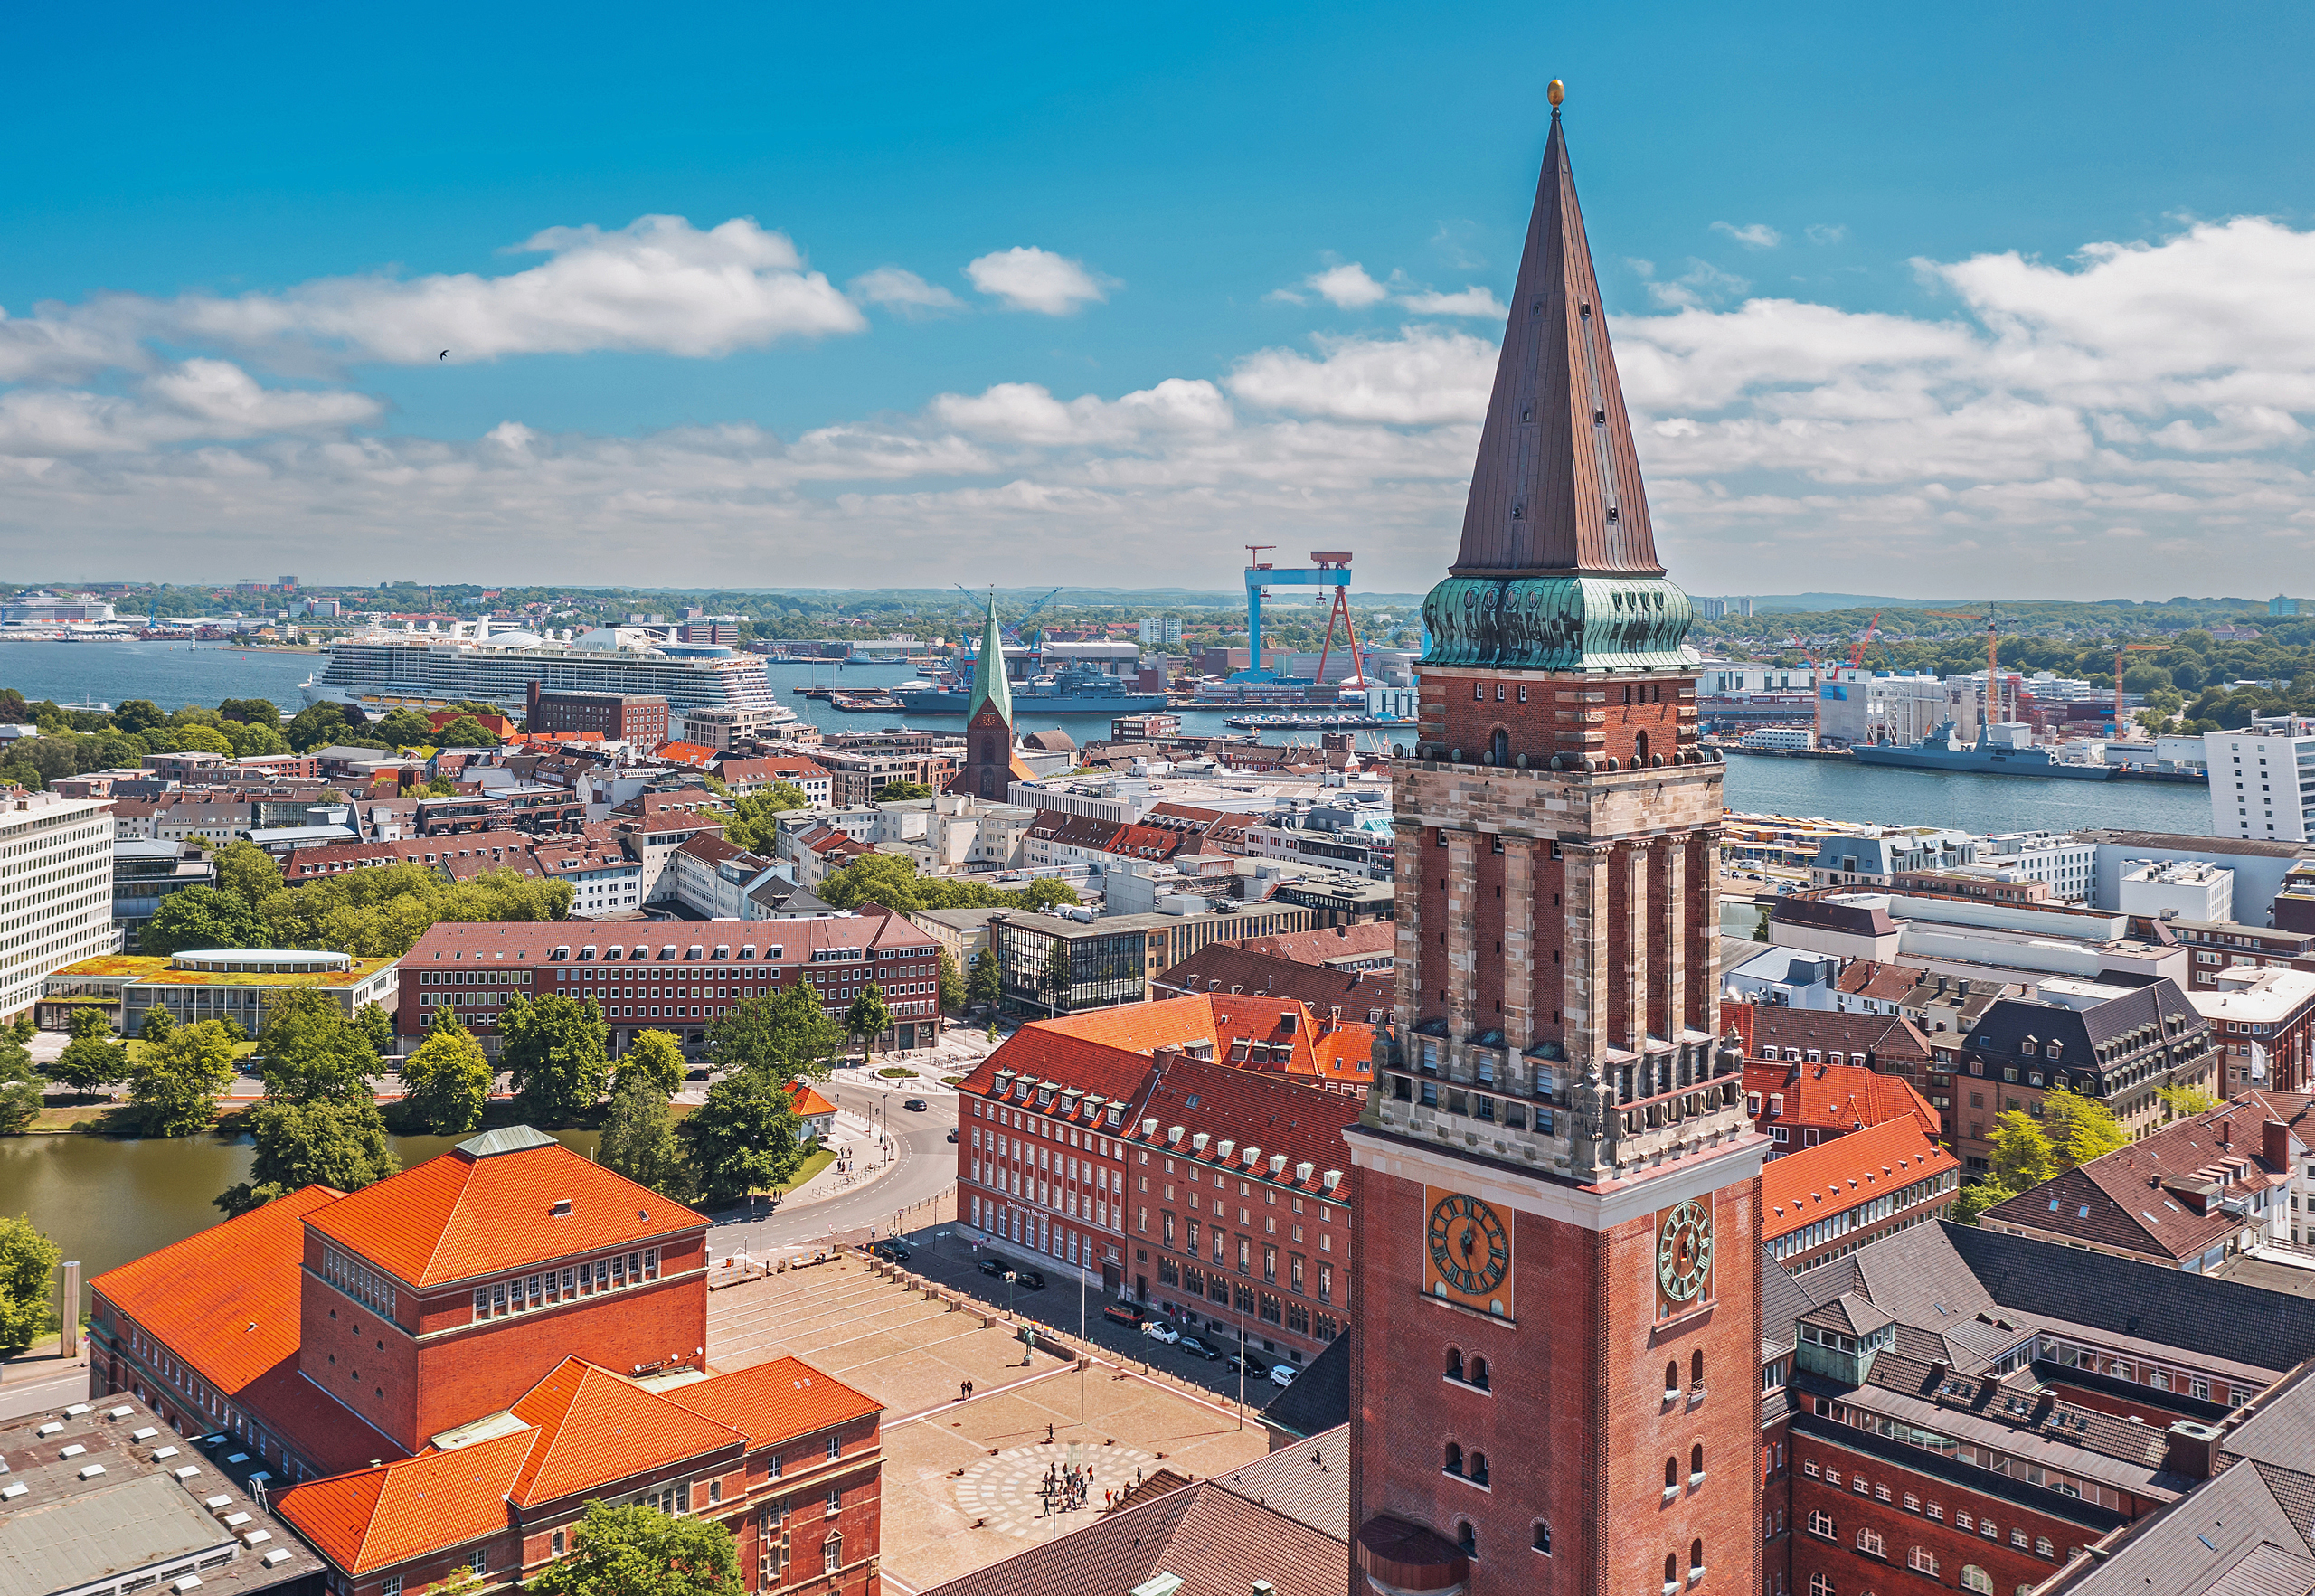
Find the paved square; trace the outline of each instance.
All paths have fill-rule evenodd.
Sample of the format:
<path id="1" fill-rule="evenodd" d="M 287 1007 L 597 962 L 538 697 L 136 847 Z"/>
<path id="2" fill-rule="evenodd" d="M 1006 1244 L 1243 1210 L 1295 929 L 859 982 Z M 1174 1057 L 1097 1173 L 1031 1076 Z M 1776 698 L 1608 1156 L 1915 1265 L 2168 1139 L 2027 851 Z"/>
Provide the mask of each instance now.
<path id="1" fill-rule="evenodd" d="M 1031 1538 L 1063 1535 L 1092 1519 L 1110 1492 L 1120 1492 L 1158 1463 L 1198 1478 L 1228 1471 L 1264 1454 L 1268 1440 L 1257 1420 L 1186 1387 L 1098 1362 L 1086 1370 L 1042 1350 L 1028 1354 L 1003 1319 L 985 1328 L 978 1306 L 959 1312 L 848 1260 L 790 1271 L 711 1294 L 708 1349 L 710 1367 L 730 1370 L 791 1353 L 873 1394 L 885 1404 L 882 1568 L 895 1592 L 922 1591 L 1016 1552 Z M 1089 1474 L 1084 1508 L 1049 1512 L 1044 1482 L 1071 1466 Z M 959 1400 L 965 1381 L 976 1387 L 971 1402 Z"/>

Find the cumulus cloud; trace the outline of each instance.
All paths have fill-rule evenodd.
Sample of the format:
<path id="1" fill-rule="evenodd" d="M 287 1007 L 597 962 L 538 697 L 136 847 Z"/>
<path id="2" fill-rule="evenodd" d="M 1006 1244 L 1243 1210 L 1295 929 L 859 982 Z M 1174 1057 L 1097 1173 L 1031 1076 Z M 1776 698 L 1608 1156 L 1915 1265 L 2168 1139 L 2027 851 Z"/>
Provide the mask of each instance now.
<path id="1" fill-rule="evenodd" d="M 1805 230 L 1805 235 L 1811 243 L 1822 246 L 1841 242 L 1846 237 L 1847 229 L 1845 224 L 1810 224 Z"/>
<path id="2" fill-rule="evenodd" d="M 1441 291 L 1413 286 L 1403 272 L 1394 270 L 1387 280 L 1377 280 L 1358 262 L 1335 263 L 1290 287 L 1274 290 L 1265 297 L 1271 301 L 1299 305 L 1307 304 L 1313 294 L 1341 309 L 1362 310 L 1390 301 L 1415 315 L 1502 318 L 1508 313 L 1488 287 L 1469 286 L 1459 291 Z"/>
<path id="3" fill-rule="evenodd" d="M 1305 279 L 1302 286 L 1340 308 L 1357 309 L 1378 304 L 1390 297 L 1391 288 L 1373 279 L 1358 261 L 1332 266 Z"/>
<path id="4" fill-rule="evenodd" d="M 317 523 L 352 566 L 325 575 L 374 579 L 378 558 L 501 579 L 550 565 L 575 581 L 613 581 L 644 557 L 659 580 L 771 585 L 978 577 L 990 551 L 1084 580 L 1178 583 L 1185 570 L 1233 570 L 1243 537 L 1315 538 L 1357 551 L 1362 586 L 1422 588 L 1447 562 L 1497 359 L 1493 329 L 1434 319 L 1268 348 L 1128 390 L 1066 393 L 1019 380 L 932 396 L 913 411 L 829 420 L 788 438 L 738 421 L 612 439 L 544 431 L 517 414 L 469 439 L 381 435 L 382 406 L 342 382 L 288 381 L 226 354 L 235 344 L 350 348 L 304 288 L 243 298 L 210 354 L 154 354 L 183 331 L 183 300 L 97 302 L 0 321 L 0 346 L 19 385 L 0 391 L 0 545 L 33 578 L 70 549 L 78 563 L 195 578 L 313 543 Z M 2021 591 L 2174 590 L 2182 553 L 2204 582 L 2249 591 L 2315 546 L 2315 309 L 2297 289 L 2315 269 L 2315 235 L 2258 218 L 2197 224 L 2163 239 L 2098 245 L 2058 262 L 2005 253 L 1917 265 L 1934 302 L 1912 316 L 1760 297 L 1692 263 L 1653 312 L 1611 318 L 1662 548 L 1685 583 L 1705 590 L 1883 581 L 1890 557 L 1999 557 Z M 593 265 L 593 290 L 518 271 L 556 311 L 493 311 L 509 348 L 591 319 L 591 335 L 670 337 L 667 308 L 619 310 Z M 764 325 L 743 278 L 811 274 L 751 225 L 730 245 L 726 297 L 693 297 L 689 336 L 709 350 Z M 556 237 L 545 264 L 638 251 L 632 238 Z M 1373 279 L 1403 318 L 1453 293 Z M 906 307 L 897 277 L 844 300 Z M 414 279 L 462 304 L 496 302 L 450 279 Z M 100 383 L 55 380 L 92 362 L 119 369 Z"/>
<path id="5" fill-rule="evenodd" d="M 1734 224 L 1723 221 L 1715 221 L 1711 225 L 1712 230 L 1724 234 L 1748 248 L 1761 250 L 1773 248 L 1781 241 L 1781 234 L 1767 223 Z"/>
<path id="6" fill-rule="evenodd" d="M 855 278 L 846 284 L 846 292 L 856 302 L 880 305 L 911 317 L 961 308 L 963 304 L 954 294 L 904 269 L 888 266 L 875 269 Z"/>
<path id="7" fill-rule="evenodd" d="M 288 364 L 357 361 L 410 364 L 436 362 L 446 347 L 452 364 L 522 354 L 616 350 L 711 358 L 789 338 L 857 332 L 867 325 L 857 307 L 805 261 L 789 237 L 739 218 L 703 231 L 679 217 L 653 215 L 609 231 L 591 225 L 544 229 L 514 251 L 548 257 L 535 267 L 496 276 L 458 272 L 402 279 L 384 272 L 316 279 L 280 292 L 223 297 L 195 293 L 166 300 L 130 295 L 104 295 L 80 306 L 41 306 L 30 318 L 0 319 L 0 381 L 73 380 L 109 366 L 140 369 L 155 364 L 146 346 L 152 342 L 211 347 Z"/>
<path id="8" fill-rule="evenodd" d="M 1017 247 L 984 255 L 968 263 L 964 272 L 977 291 L 1001 300 L 1010 308 L 1056 316 L 1072 314 L 1082 304 L 1107 300 L 1106 288 L 1117 285 L 1097 277 L 1078 261 L 1034 246 Z"/>
<path id="9" fill-rule="evenodd" d="M 1411 311 L 1420 315 L 1473 316 L 1499 320 L 1507 316 L 1507 310 L 1488 288 L 1478 286 L 1450 293 L 1425 290 L 1402 296 L 1399 302 Z"/>

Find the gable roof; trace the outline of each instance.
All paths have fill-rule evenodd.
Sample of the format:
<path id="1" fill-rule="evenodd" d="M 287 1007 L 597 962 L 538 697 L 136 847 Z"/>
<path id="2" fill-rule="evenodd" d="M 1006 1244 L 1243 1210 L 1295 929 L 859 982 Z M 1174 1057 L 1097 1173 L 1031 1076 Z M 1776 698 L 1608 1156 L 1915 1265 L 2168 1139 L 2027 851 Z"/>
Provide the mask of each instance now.
<path id="1" fill-rule="evenodd" d="M 882 1413 L 882 1404 L 860 1391 L 793 1356 L 783 1357 L 667 1390 L 663 1399 L 746 1436 L 751 1448 L 815 1433 Z"/>
<path id="2" fill-rule="evenodd" d="M 1932 1143 L 1913 1117 L 1904 1117 L 1772 1159 L 1762 1168 L 1760 1191 L 1760 1239 L 1772 1242 L 1809 1224 L 1923 1180 L 1961 1168 L 1960 1158 Z"/>
<path id="3" fill-rule="evenodd" d="M 516 1503 L 530 1506 L 570 1496 L 615 1478 L 643 1473 L 741 1443 L 741 1433 L 613 1373 L 568 1357 L 515 1403 L 509 1412 L 532 1429 L 532 1439 L 505 1494 Z M 616 1459 L 615 1474 L 605 1467 Z"/>
<path id="4" fill-rule="evenodd" d="M 1752 1037 L 1756 1046 L 1792 1047 L 1866 1054 L 1868 1058 L 1923 1062 L 1931 1056 L 1928 1040 L 1909 1019 L 1900 1015 L 1797 1008 L 1776 1005 L 1753 1005 Z"/>
<path id="5" fill-rule="evenodd" d="M 1762 1096 L 1761 1122 L 1849 1131 L 1908 1119 L 1929 1136 L 1942 1130 L 1940 1114 L 1923 1094 L 1902 1077 L 1848 1063 L 1823 1063 L 1747 1058 L 1743 1071 L 1743 1091 Z"/>
<path id="6" fill-rule="evenodd" d="M 1160 991 L 1188 993 L 1245 993 L 1299 1001 L 1321 1015 L 1338 1006 L 1345 1019 L 1371 1024 L 1390 1012 L 1395 1001 L 1395 970 L 1346 971 L 1237 943 L 1215 941 L 1160 973 L 1153 985 Z"/>
<path id="7" fill-rule="evenodd" d="M 503 1151 L 479 1136 L 418 1166 L 313 1211 L 307 1222 L 314 1231 L 412 1286 L 426 1289 L 584 1251 L 629 1247 L 706 1225 L 704 1217 L 547 1139 Z M 570 1201 L 571 1213 L 551 1218 L 538 1198 L 542 1192 Z"/>

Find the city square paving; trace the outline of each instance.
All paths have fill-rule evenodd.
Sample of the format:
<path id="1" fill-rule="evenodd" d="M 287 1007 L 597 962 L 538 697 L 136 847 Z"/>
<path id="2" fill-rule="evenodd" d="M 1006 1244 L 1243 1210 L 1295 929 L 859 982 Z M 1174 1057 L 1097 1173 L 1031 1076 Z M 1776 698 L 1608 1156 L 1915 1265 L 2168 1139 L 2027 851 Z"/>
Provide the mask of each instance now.
<path id="1" fill-rule="evenodd" d="M 1225 1472 L 1265 1453 L 1268 1442 L 1257 1418 L 1181 1383 L 1121 1365 L 1101 1355 L 1082 1371 L 1074 1356 L 1027 1351 L 1002 1314 L 969 1299 L 961 1311 L 846 1258 L 719 1289 L 709 1299 L 709 1366 L 726 1371 L 791 1354 L 874 1396 L 885 1405 L 882 1561 L 888 1584 L 897 1591 L 922 1591 L 1091 1521 L 1108 1498 L 1159 1465 L 1198 1478 Z M 1083 1508 L 1051 1512 L 1044 1483 L 1071 1465 L 1090 1474 Z"/>

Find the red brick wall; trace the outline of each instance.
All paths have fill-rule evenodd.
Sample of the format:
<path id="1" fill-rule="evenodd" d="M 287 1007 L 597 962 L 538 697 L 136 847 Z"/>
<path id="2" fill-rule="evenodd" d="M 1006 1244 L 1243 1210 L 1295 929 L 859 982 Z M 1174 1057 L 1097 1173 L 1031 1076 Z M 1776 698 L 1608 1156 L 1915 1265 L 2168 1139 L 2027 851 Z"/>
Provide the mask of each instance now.
<path id="1" fill-rule="evenodd" d="M 1899 1584 L 1910 1589 L 1932 1583 L 1931 1576 L 1909 1568 L 1911 1548 L 1922 1546 L 1939 1560 L 1933 1583 L 1959 1591 L 1962 1568 L 1969 1563 L 1986 1569 L 1997 1596 L 2039 1585 L 2065 1563 L 2071 1548 L 2089 1544 L 2101 1532 L 2065 1523 L 1836 1445 L 1816 1435 L 1796 1432 L 1791 1437 L 1791 1576 L 1794 1591 L 1807 1591 L 1810 1576 L 1822 1572 L 1839 1596 L 1854 1596 Z M 1858 1532 L 1869 1528 L 1881 1535 L 1885 1552 L 1879 1557 L 1857 1549 Z M 1997 1539 L 1958 1528 L 1957 1516 L 1997 1525 Z M 1830 1539 L 1808 1528 L 1812 1510 L 1830 1516 L 1834 1533 Z M 2055 1556 L 2044 1560 L 2030 1548 L 2036 1536 L 2050 1539 Z M 2009 1540 L 2014 1528 L 2026 1531 L 2030 1546 L 2020 1551 Z M 1854 1493 L 1854 1479 L 1861 1472 L 1873 1488 L 1864 1497 Z M 1908 1493 L 1919 1498 L 1923 1511 L 1907 1512 L 1903 1504 Z M 1933 1503 L 1945 1514 L 1942 1523 L 1929 1518 L 1926 1509 Z M 1828 1469 L 1841 1475 L 1838 1487 L 1823 1476 Z M 1820 1478 L 1809 1478 L 1806 1469 L 1813 1462 Z M 1890 1500 L 1878 1499 L 1885 1487 Z"/>
<path id="2" fill-rule="evenodd" d="M 1620 769 L 1630 766 L 1645 733 L 1649 755 L 1668 758 L 1694 741 L 1695 676 L 1609 677 L 1506 673 L 1425 671 L 1421 676 L 1422 737 L 1474 762 L 1488 749 L 1498 727 L 1507 732 L 1511 755 L 1526 754 L 1531 765 L 1545 764 L 1553 754 L 1615 757 Z M 1517 702 L 1523 685 L 1528 692 L 1528 703 Z M 1691 716 L 1685 723 L 1679 712 L 1686 704 Z"/>
<path id="3" fill-rule="evenodd" d="M 1478 1531 L 1471 1596 L 1534 1591 L 1623 1595 L 1660 1586 L 1662 1557 L 1675 1554 L 1685 1582 L 1690 1541 L 1703 1538 L 1707 1574 L 1696 1590 L 1746 1596 L 1757 1589 L 1757 1313 L 1751 1261 L 1756 1195 L 1747 1181 L 1715 1196 L 1721 1270 L 1712 1309 L 1667 1331 L 1655 1324 L 1655 1216 L 1640 1216 L 1601 1235 L 1526 1214 L 1515 1215 L 1512 1324 L 1423 1298 L 1424 1188 L 1362 1168 L 1356 1175 L 1361 1250 L 1355 1271 L 1362 1303 L 1352 1371 L 1354 1525 L 1384 1513 L 1427 1526 L 1451 1542 L 1465 1520 Z M 1705 1352 L 1707 1396 L 1698 1403 L 1663 1402 L 1665 1364 L 1677 1362 L 1685 1393 L 1692 1354 Z M 1483 1393 L 1442 1378 L 1449 1347 L 1488 1360 L 1491 1390 Z M 1489 1489 L 1443 1472 L 1448 1442 L 1488 1457 Z M 1661 1495 L 1665 1457 L 1679 1459 L 1680 1490 L 1668 1504 Z M 1706 1480 L 1693 1490 L 1686 1485 L 1692 1446 L 1705 1446 Z M 1532 1550 L 1536 1519 L 1552 1525 L 1552 1555 Z"/>

